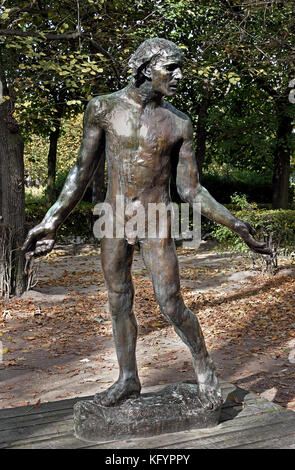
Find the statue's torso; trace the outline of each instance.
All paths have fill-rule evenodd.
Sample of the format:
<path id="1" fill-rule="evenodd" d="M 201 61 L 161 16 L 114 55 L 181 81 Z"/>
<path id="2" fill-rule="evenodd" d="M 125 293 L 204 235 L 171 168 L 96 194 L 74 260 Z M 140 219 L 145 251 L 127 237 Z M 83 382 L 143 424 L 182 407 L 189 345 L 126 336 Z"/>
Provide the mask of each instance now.
<path id="1" fill-rule="evenodd" d="M 102 123 L 106 139 L 106 155 L 108 166 L 108 186 L 107 201 L 114 202 L 117 195 L 123 195 L 128 200 L 139 199 L 143 205 L 149 202 L 168 202 L 170 198 L 169 193 L 169 182 L 171 167 L 171 157 L 181 142 L 183 131 L 183 120 L 180 114 L 173 112 L 174 108 L 166 103 L 161 106 L 148 105 L 144 108 L 129 100 L 123 91 L 108 96 L 102 105 L 104 109 Z"/>

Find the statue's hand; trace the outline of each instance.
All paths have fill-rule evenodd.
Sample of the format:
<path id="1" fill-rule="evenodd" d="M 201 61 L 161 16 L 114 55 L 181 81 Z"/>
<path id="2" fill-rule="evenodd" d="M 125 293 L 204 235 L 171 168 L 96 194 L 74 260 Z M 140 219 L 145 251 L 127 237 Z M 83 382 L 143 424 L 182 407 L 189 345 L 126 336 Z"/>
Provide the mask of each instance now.
<path id="1" fill-rule="evenodd" d="M 25 256 L 28 262 L 32 257 L 39 257 L 44 255 L 50 252 L 53 248 L 55 243 L 56 235 L 56 230 L 43 223 L 41 223 L 30 230 L 24 243 L 22 249 L 25 253 Z"/>
<path id="2" fill-rule="evenodd" d="M 237 220 L 234 231 L 240 236 L 251 250 L 257 253 L 262 254 L 273 256 L 273 253 L 270 247 L 267 243 L 258 241 L 253 238 L 256 234 L 256 232 L 249 222 L 240 220 Z"/>

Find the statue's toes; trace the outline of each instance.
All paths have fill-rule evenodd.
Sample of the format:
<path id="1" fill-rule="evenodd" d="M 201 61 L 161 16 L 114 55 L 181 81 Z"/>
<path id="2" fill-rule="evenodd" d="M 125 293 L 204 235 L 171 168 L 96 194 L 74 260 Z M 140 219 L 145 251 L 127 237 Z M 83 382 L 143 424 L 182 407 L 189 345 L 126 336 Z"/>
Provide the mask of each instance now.
<path id="1" fill-rule="evenodd" d="M 220 407 L 223 401 L 221 393 L 219 390 L 211 389 L 207 389 L 200 393 L 200 398 L 203 408 L 210 410 L 216 409 Z"/>

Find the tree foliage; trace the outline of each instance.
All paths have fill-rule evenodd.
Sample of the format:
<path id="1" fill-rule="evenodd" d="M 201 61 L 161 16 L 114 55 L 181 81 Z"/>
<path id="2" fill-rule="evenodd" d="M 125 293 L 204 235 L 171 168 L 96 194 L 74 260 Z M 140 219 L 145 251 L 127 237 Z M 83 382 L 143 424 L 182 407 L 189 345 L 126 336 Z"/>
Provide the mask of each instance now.
<path id="1" fill-rule="evenodd" d="M 246 0 L 235 1 L 225 0 L 200 1 L 190 0 L 127 1 L 115 0 L 109 1 L 99 0 L 75 1 L 63 0 L 58 2 L 6 0 L 1 8 L 0 28 L 1 54 L 1 64 L 5 71 L 6 80 L 13 84 L 17 94 L 16 108 L 23 134 L 27 137 L 34 133 L 47 136 L 56 131 L 62 119 L 71 118 L 81 112 L 91 96 L 115 90 L 127 84 L 129 55 L 146 37 L 161 36 L 173 40 L 186 52 L 183 83 L 177 97 L 173 98 L 173 103 L 191 116 L 195 128 L 196 150 L 200 172 L 211 164 L 226 164 L 230 167 L 243 168 L 253 171 L 277 172 L 283 160 L 282 172 L 289 177 L 290 159 L 294 153 L 294 136 L 291 132 L 295 108 L 288 100 L 290 80 L 295 77 L 294 54 L 295 7 L 293 2 Z M 286 194 L 286 188 L 281 186 L 278 175 L 278 185 Z"/>

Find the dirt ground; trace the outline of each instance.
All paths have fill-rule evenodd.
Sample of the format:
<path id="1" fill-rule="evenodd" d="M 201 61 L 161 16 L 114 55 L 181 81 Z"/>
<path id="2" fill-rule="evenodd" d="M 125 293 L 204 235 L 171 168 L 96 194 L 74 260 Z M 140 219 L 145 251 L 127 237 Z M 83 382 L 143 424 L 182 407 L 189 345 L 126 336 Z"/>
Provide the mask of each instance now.
<path id="1" fill-rule="evenodd" d="M 0 377 L 0 408 L 28 405 L 37 406 L 42 402 L 91 395 L 108 387 L 119 375 L 113 343 L 106 291 L 101 270 L 99 248 L 92 245 L 68 246 L 59 245 L 50 255 L 38 262 L 38 284 L 20 298 L 0 301 Z M 178 248 L 182 290 L 186 304 L 197 314 L 203 330 L 208 349 L 215 363 L 220 378 L 263 396 L 295 411 L 295 266 L 291 259 L 279 258 L 279 272 L 274 277 L 253 268 L 253 264 L 249 257 L 217 252 L 211 244 L 203 242 L 198 250 Z M 134 309 L 139 327 L 137 351 L 139 374 L 143 387 L 186 380 L 194 378 L 190 355 L 187 349 L 161 314 L 155 300 L 151 283 L 142 262 L 140 253 L 136 251 L 133 266 L 133 273 L 136 292 Z"/>

